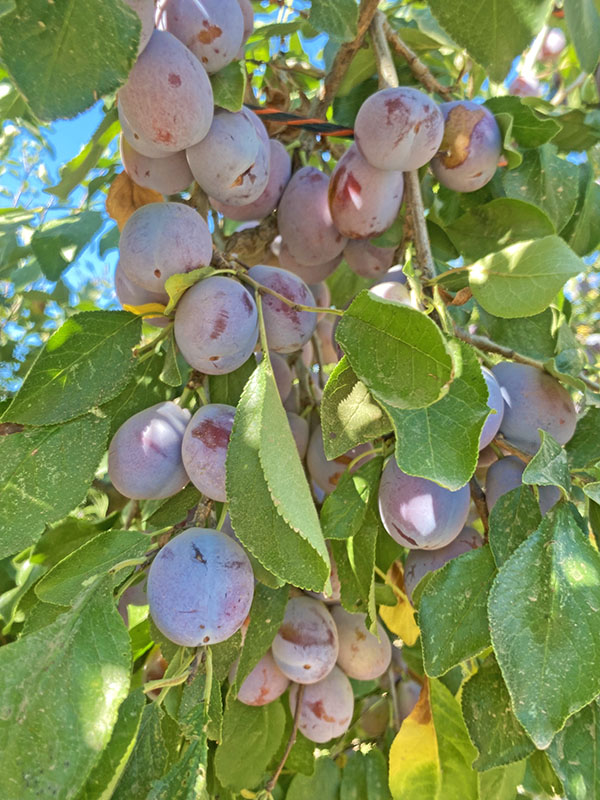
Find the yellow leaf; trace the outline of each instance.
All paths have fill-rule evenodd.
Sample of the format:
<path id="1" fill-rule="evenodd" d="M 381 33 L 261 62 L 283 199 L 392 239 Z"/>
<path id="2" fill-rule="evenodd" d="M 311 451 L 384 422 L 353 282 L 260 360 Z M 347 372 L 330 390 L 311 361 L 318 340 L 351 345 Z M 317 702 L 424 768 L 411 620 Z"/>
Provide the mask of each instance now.
<path id="1" fill-rule="evenodd" d="M 204 266 L 186 273 L 178 273 L 170 276 L 165 282 L 165 289 L 170 297 L 164 313 L 169 314 L 173 311 L 176 306 L 178 301 L 185 291 L 203 278 L 208 276 L 214 272 L 213 268 L 209 266 Z"/>
<path id="2" fill-rule="evenodd" d="M 403 590 L 404 586 L 401 562 L 395 562 L 388 572 L 388 579 L 393 586 L 397 601 L 396 606 L 380 606 L 379 613 L 389 630 L 396 634 L 406 645 L 411 646 L 417 641 L 420 631 L 415 619 L 415 610 Z"/>
<path id="3" fill-rule="evenodd" d="M 426 679 L 417 703 L 410 715 L 404 720 L 392 744 L 389 755 L 389 785 L 393 800 L 436 800 L 441 786 L 441 768 L 438 754 L 437 739 L 432 717 L 429 692 L 429 683 Z"/>
<path id="4" fill-rule="evenodd" d="M 120 232 L 129 218 L 138 208 L 146 204 L 164 201 L 163 195 L 153 190 L 141 187 L 134 183 L 127 173 L 123 172 L 118 174 L 111 184 L 106 201 L 106 208 L 108 215 L 116 221 Z"/>
<path id="5" fill-rule="evenodd" d="M 149 303 L 138 306 L 126 305 L 128 304 L 123 305 L 123 309 L 132 313 L 146 317 L 151 317 L 158 313 L 164 316 L 165 310 L 165 305 L 158 303 Z"/>

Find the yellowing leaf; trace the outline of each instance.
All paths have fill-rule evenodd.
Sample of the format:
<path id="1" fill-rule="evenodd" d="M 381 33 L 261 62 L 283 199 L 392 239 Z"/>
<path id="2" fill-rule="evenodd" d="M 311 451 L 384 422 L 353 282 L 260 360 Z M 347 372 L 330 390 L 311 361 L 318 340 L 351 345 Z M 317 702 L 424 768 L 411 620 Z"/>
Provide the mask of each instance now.
<path id="1" fill-rule="evenodd" d="M 164 311 L 165 314 L 170 314 L 175 308 L 179 300 L 186 290 L 201 280 L 202 278 L 207 277 L 214 271 L 212 267 L 208 266 L 204 266 L 186 273 L 178 273 L 170 276 L 165 282 L 165 289 L 169 296 L 169 301 Z"/>
<path id="2" fill-rule="evenodd" d="M 116 176 L 109 190 L 106 201 L 106 210 L 110 217 L 116 221 L 120 232 L 129 218 L 138 208 L 146 204 L 157 202 L 163 202 L 163 196 L 154 190 L 141 187 L 134 183 L 127 173 L 123 172 Z"/>
<path id="3" fill-rule="evenodd" d="M 123 309 L 139 316 L 148 317 L 154 316 L 157 313 L 164 314 L 165 310 L 165 306 L 159 303 L 149 303 L 138 306 L 126 305 L 128 304 L 123 305 Z"/>
<path id="4" fill-rule="evenodd" d="M 415 610 L 403 590 L 404 586 L 402 568 L 400 562 L 395 562 L 388 572 L 388 576 L 395 587 L 394 591 L 397 599 L 396 605 L 392 606 L 381 605 L 378 612 L 389 630 L 396 634 L 406 645 L 411 646 L 417 641 L 420 631 L 415 619 Z"/>
<path id="5" fill-rule="evenodd" d="M 389 785 L 393 800 L 435 800 L 440 789 L 441 773 L 436 734 L 432 717 L 429 690 L 429 682 L 426 680 L 417 703 L 411 713 L 403 722 L 391 746 L 389 757 Z"/>

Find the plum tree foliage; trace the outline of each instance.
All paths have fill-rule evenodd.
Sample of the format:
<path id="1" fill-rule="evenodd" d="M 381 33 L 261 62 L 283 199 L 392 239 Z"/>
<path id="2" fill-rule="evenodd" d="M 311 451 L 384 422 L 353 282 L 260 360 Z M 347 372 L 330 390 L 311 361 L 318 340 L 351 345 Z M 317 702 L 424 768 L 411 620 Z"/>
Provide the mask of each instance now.
<path id="1" fill-rule="evenodd" d="M 363 0 L 77 0 L 0 2 L 0 100 L 3 191 L 0 207 L 0 510 L 0 743 L 3 755 L 2 800 L 239 800 L 441 800 L 590 799 L 600 793 L 597 747 L 600 731 L 600 373 L 596 262 L 600 248 L 600 9 L 586 0 L 486 4 Z M 97 128 L 75 155 L 61 137 L 84 128 L 65 121 L 92 107 Z M 55 173 L 54 143 L 71 158 Z"/>

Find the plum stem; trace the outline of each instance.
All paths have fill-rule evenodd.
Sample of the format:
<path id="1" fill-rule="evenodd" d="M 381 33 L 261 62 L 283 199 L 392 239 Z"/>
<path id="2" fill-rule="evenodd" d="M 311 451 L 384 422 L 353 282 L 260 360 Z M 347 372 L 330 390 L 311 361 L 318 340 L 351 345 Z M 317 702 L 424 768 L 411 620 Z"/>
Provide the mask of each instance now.
<path id="1" fill-rule="evenodd" d="M 447 87 L 442 85 L 433 75 L 426 65 L 422 62 L 411 48 L 406 45 L 397 32 L 393 30 L 386 18 L 383 19 L 383 29 L 384 33 L 395 52 L 405 60 L 409 68 L 414 76 L 428 91 L 437 93 L 447 100 L 451 95 L 455 87 Z"/>
<path id="2" fill-rule="evenodd" d="M 221 530 L 225 521 L 225 519 L 229 509 L 229 503 L 225 502 L 222 506 L 220 515 L 217 524 L 216 529 Z"/>
<path id="3" fill-rule="evenodd" d="M 255 288 L 259 296 L 264 294 L 268 294 L 278 299 L 296 311 L 303 311 L 315 313 L 328 313 L 343 317 L 344 311 L 339 309 L 309 306 L 293 302 L 288 298 L 276 291 L 260 283 L 252 278 L 242 269 L 236 271 L 237 276 L 243 281 Z"/>
<path id="4" fill-rule="evenodd" d="M 305 685 L 301 684 L 298 689 L 293 724 L 291 732 L 283 755 L 273 775 L 264 788 L 270 794 L 273 790 L 284 767 L 293 746 L 296 740 L 298 728 L 302 701 Z"/>

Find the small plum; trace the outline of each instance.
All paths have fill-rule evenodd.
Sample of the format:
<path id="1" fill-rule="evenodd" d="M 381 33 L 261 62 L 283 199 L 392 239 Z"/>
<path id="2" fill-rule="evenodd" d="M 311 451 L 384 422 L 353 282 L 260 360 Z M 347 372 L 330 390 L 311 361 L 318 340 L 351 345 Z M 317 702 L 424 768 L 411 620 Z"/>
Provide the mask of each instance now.
<path id="1" fill-rule="evenodd" d="M 487 417 L 481 432 L 480 438 L 479 449 L 481 450 L 490 444 L 497 434 L 502 422 L 504 411 L 504 403 L 499 384 L 491 371 L 485 367 L 482 367 L 482 373 L 488 389 L 488 398 L 487 405 L 494 412 Z"/>
<path id="2" fill-rule="evenodd" d="M 235 415 L 235 407 L 223 404 L 208 404 L 201 407 L 192 417 L 186 429 L 182 443 L 182 457 L 183 463 L 192 483 L 207 497 L 218 502 L 226 502 L 225 465 L 228 446 Z"/>
<path id="3" fill-rule="evenodd" d="M 137 55 L 139 56 L 149 41 L 154 29 L 154 4 L 153 0 L 123 0 L 138 16 L 141 22 L 141 29 Z"/>
<path id="4" fill-rule="evenodd" d="M 159 630 L 169 639 L 179 645 L 195 647 L 205 644 L 215 644 L 226 640 L 241 628 L 249 612 L 254 592 L 254 577 L 248 557 L 240 545 L 224 533 L 211 529 L 190 528 L 169 541 L 158 553 L 151 565 L 148 578 L 148 597 L 151 616 Z"/>
<path id="5" fill-rule="evenodd" d="M 372 448 L 368 443 L 356 446 L 344 454 L 332 460 L 328 460 L 325 455 L 321 424 L 313 430 L 310 438 L 307 455 L 307 464 L 309 473 L 314 482 L 326 493 L 333 492 L 341 476 L 346 470 L 351 462 L 362 453 Z M 357 469 L 373 456 L 368 456 L 356 463 L 353 470 Z"/>
<path id="6" fill-rule="evenodd" d="M 396 247 L 380 247 L 373 244 L 367 239 L 355 239 L 348 242 L 343 252 L 343 256 L 350 269 L 359 276 L 371 279 L 382 278 L 394 263 Z"/>
<path id="7" fill-rule="evenodd" d="M 487 505 L 490 512 L 496 504 L 499 498 L 522 484 L 522 477 L 526 464 L 516 456 L 506 456 L 492 464 L 487 471 L 485 488 Z M 540 510 L 543 516 L 550 510 L 560 497 L 560 490 L 554 486 L 539 486 L 538 491 Z"/>
<path id="8" fill-rule="evenodd" d="M 369 292 L 384 299 L 405 305 L 412 305 L 412 301 L 410 291 L 406 284 L 396 281 L 384 281 L 375 284 L 369 288 Z"/>
<path id="9" fill-rule="evenodd" d="M 352 614 L 346 611 L 340 604 L 330 610 L 337 626 L 339 642 L 338 664 L 348 677 L 358 680 L 372 680 L 381 676 L 388 668 L 391 662 L 392 652 L 391 643 L 381 623 L 377 622 L 378 637 L 368 630 L 365 624 L 366 615 L 361 613 Z"/>
<path id="10" fill-rule="evenodd" d="M 272 702 L 282 695 L 289 686 L 290 680 L 281 671 L 277 665 L 270 651 L 268 651 L 248 675 L 243 682 L 237 694 L 237 699 L 244 704 L 252 706 L 262 706 Z M 230 681 L 233 676 L 230 672 Z"/>
<path id="11" fill-rule="evenodd" d="M 422 578 L 428 573 L 439 569 L 452 559 L 464 553 L 481 546 L 482 539 L 475 529 L 465 526 L 457 537 L 446 546 L 436 550 L 410 550 L 404 563 L 404 584 L 406 594 L 412 603 L 412 595 L 415 588 Z"/>
<path id="12" fill-rule="evenodd" d="M 114 279 L 115 293 L 122 306 L 140 306 L 154 303 L 166 306 L 169 300 L 167 292 L 155 293 L 150 291 L 136 284 L 126 276 L 121 266 L 120 262 L 118 262 L 115 271 Z M 168 318 L 159 316 L 159 317 L 146 318 L 145 322 L 156 327 L 164 327 L 169 324 Z"/>
<path id="13" fill-rule="evenodd" d="M 310 684 L 321 680 L 334 668 L 338 654 L 338 634 L 333 618 L 323 603 L 311 597 L 305 596 L 298 596 L 290 598 L 286 610 L 284 620 L 272 643 L 272 654 L 278 666 L 287 677 L 296 682 Z"/>
<path id="14" fill-rule="evenodd" d="M 335 666 L 325 678 L 304 688 L 299 715 L 299 728 L 303 735 L 311 741 L 318 743 L 323 743 L 340 736 L 349 728 L 352 718 L 354 707 L 354 699 L 352 687 L 348 678 L 339 667 Z M 298 684 L 292 684 L 289 695 L 290 709 L 293 715 L 296 709 L 298 690 Z"/>
<path id="15" fill-rule="evenodd" d="M 508 88 L 509 94 L 519 97 L 538 97 L 541 93 L 541 86 L 538 80 L 533 76 L 525 77 L 527 76 L 518 75 L 513 79 Z"/>
<path id="16" fill-rule="evenodd" d="M 309 431 L 308 422 L 304 418 L 293 412 L 288 411 L 286 413 L 289 425 L 301 460 L 305 458 L 308 445 L 309 435 Z"/>
<path id="17" fill-rule="evenodd" d="M 308 283 L 320 282 L 323 281 L 332 274 L 342 261 L 342 255 L 341 253 L 329 261 L 310 265 L 305 265 L 292 256 L 285 242 L 281 240 L 278 244 L 276 254 L 281 267 L 297 275 Z"/>
<path id="18" fill-rule="evenodd" d="M 186 190 L 194 180 L 184 150 L 165 157 L 151 158 L 135 150 L 122 134 L 120 140 L 120 149 L 121 159 L 125 170 L 132 180 L 139 186 L 152 189 L 166 195 L 174 194 Z"/>
<path id="19" fill-rule="evenodd" d="M 565 34 L 561 29 L 556 27 L 548 30 L 540 51 L 540 59 L 543 61 L 553 61 L 558 58 L 565 48 L 567 43 Z"/>

